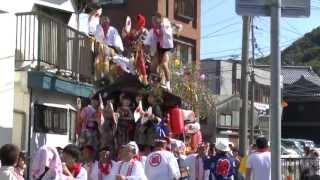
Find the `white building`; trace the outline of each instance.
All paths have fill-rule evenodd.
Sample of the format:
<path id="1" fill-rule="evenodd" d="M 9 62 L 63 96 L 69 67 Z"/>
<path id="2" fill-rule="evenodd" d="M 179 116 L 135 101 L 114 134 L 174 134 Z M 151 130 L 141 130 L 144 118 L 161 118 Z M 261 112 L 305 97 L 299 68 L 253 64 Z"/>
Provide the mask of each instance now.
<path id="1" fill-rule="evenodd" d="M 87 44 L 85 44 L 86 36 L 73 29 L 67 27 L 68 22 L 72 14 L 75 10 L 74 2 L 70 0 L 10 0 L 0 6 L 0 21 L 2 25 L 0 29 L 0 70 L 2 77 L 0 80 L 0 113 L 2 116 L 0 119 L 0 146 L 7 143 L 13 143 L 17 145 L 22 149 L 32 152 L 42 145 L 47 144 L 54 146 L 64 146 L 74 140 L 75 107 L 77 97 L 88 97 L 92 90 L 92 85 L 83 79 L 90 79 L 92 70 L 92 66 L 90 64 L 92 56 Z"/>

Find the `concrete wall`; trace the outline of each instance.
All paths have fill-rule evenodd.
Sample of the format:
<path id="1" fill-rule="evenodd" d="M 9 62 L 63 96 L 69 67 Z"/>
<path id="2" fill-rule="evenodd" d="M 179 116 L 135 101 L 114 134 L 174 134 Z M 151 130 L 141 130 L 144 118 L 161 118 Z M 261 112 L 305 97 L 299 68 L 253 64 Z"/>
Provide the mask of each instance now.
<path id="1" fill-rule="evenodd" d="M 0 46 L 0 70 L 1 74 L 0 83 L 0 112 L 1 116 L 0 121 L 0 146 L 6 143 L 11 143 L 12 139 L 13 117 L 13 108 L 14 86 L 14 70 L 15 36 L 15 18 L 14 14 L 10 13 L 4 13 L 0 15 L 0 21 L 4 26 L 0 30 L 0 37 L 1 41 Z"/>
<path id="2" fill-rule="evenodd" d="M 231 96 L 232 94 L 232 67 L 233 63 L 224 61 L 220 61 L 221 65 L 220 69 L 221 73 L 220 88 L 220 95 L 223 96 Z"/>
<path id="3" fill-rule="evenodd" d="M 31 11 L 35 3 L 49 6 L 69 11 L 73 11 L 73 5 L 71 0 L 11 0 L 1 4 L 0 11 L 5 13 L 0 13 L 0 22 L 4 25 L 0 29 L 0 37 L 1 41 L 0 46 L 0 70 L 1 74 L 0 83 L 0 112 L 1 116 L 0 121 L 0 146 L 6 143 L 13 143 L 25 149 L 25 139 L 20 135 L 25 133 L 24 128 L 27 125 L 25 120 L 28 115 L 27 105 L 29 101 L 28 93 L 28 89 L 21 89 L 18 84 L 16 91 L 15 88 L 15 69 L 14 69 L 16 34 L 16 18 L 15 13 L 20 12 L 26 12 Z M 26 83 L 26 79 L 20 79 L 21 83 Z"/>
<path id="4" fill-rule="evenodd" d="M 220 65 L 220 61 L 213 61 L 209 60 L 207 61 L 201 61 L 200 68 L 201 66 L 201 74 L 205 74 L 206 76 L 205 82 L 208 88 L 215 94 L 219 95 L 220 91 L 219 92 L 220 84 L 220 72 L 217 72 L 220 70 L 218 70 Z"/>

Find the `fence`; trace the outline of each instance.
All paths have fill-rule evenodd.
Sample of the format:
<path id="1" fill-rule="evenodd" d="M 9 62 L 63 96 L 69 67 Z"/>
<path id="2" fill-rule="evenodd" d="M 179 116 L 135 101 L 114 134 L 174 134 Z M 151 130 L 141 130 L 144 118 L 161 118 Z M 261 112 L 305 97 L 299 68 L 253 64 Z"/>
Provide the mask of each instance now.
<path id="1" fill-rule="evenodd" d="M 310 158 L 283 158 L 281 161 L 282 172 L 283 180 L 307 180 L 311 179 L 318 180 L 320 176 L 316 177 L 318 175 L 320 175 L 320 159 Z"/>
<path id="2" fill-rule="evenodd" d="M 16 68 L 21 68 L 30 67 L 39 70 L 46 71 L 50 71 L 72 78 L 79 80 L 80 79 L 87 81 L 91 81 L 93 70 L 93 61 L 92 44 L 89 37 L 82 33 L 68 26 L 64 23 L 45 14 L 38 12 L 29 12 L 25 13 L 16 13 L 16 52 L 15 54 Z"/>

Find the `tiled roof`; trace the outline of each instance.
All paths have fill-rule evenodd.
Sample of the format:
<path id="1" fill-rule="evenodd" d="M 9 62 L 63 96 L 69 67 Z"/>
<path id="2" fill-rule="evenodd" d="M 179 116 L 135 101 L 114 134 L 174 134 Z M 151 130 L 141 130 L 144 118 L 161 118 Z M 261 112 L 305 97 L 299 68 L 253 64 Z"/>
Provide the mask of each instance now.
<path id="1" fill-rule="evenodd" d="M 320 86 L 320 77 L 313 71 L 311 67 L 305 66 L 285 66 L 283 67 L 282 68 L 283 82 L 285 85 L 289 85 L 294 83 L 296 82 L 303 77 L 307 80 L 315 84 Z"/>

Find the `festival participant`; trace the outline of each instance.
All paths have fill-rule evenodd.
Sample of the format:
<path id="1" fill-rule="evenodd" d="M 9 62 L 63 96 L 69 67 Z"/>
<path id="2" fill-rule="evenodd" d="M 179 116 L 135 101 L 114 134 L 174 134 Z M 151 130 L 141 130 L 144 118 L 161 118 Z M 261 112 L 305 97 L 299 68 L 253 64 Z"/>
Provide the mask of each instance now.
<path id="1" fill-rule="evenodd" d="M 153 74 L 154 73 L 158 74 L 158 70 L 159 66 L 163 69 L 165 76 L 165 83 L 163 86 L 170 90 L 170 81 L 169 58 L 169 51 L 174 47 L 173 42 L 173 32 L 170 21 L 166 18 L 163 18 L 161 14 L 157 12 L 152 18 L 152 28 L 149 32 L 145 41 L 144 40 L 144 44 L 150 48 L 150 52 L 152 57 L 153 57 L 151 70 Z"/>
<path id="2" fill-rule="evenodd" d="M 19 155 L 18 161 L 15 167 L 15 171 L 18 175 L 19 176 L 19 180 L 23 180 L 24 172 L 27 166 L 26 165 L 27 162 L 25 161 L 27 161 L 26 156 L 26 152 L 22 151 L 21 151 Z"/>
<path id="3" fill-rule="evenodd" d="M 98 149 L 99 148 L 100 138 L 100 134 L 97 122 L 95 121 L 89 121 L 87 124 L 86 129 L 83 131 L 82 132 L 79 138 L 79 142 L 81 147 L 88 145 L 89 145 L 94 147 L 94 149 Z"/>
<path id="4" fill-rule="evenodd" d="M 184 142 L 181 141 L 176 139 L 171 139 L 171 148 L 173 153 L 177 160 L 180 170 L 180 172 L 181 176 L 179 180 L 189 180 L 190 178 L 190 167 L 184 163 L 184 162 L 187 157 L 185 154 L 185 146 Z"/>
<path id="5" fill-rule="evenodd" d="M 111 159 L 111 155 L 109 147 L 106 146 L 101 149 L 100 148 L 99 157 L 99 176 L 97 180 L 105 180 L 109 179 L 111 175 L 110 174 L 111 170 L 116 164 L 116 162 L 112 160 Z"/>
<path id="6" fill-rule="evenodd" d="M 264 137 L 258 137 L 256 140 L 257 151 L 249 155 L 247 163 L 246 180 L 271 180 L 271 153 L 268 148 L 268 142 L 266 138 Z"/>
<path id="7" fill-rule="evenodd" d="M 124 51 L 123 44 L 122 40 L 119 34 L 117 29 L 111 25 L 110 19 L 106 16 L 101 16 L 100 19 L 100 24 L 97 26 L 96 31 L 94 34 L 97 40 L 107 45 L 112 48 L 118 52 L 122 52 Z"/>
<path id="8" fill-rule="evenodd" d="M 145 167 L 145 171 L 148 178 L 148 179 L 153 180 L 166 180 L 179 179 L 181 175 L 180 176 L 180 171 L 178 163 L 174 155 L 170 152 L 166 150 L 167 145 L 167 141 L 162 139 L 156 139 L 155 142 L 155 151 L 148 155 Z"/>
<path id="9" fill-rule="evenodd" d="M 147 55 L 145 53 L 144 49 L 144 45 L 143 43 L 146 38 L 148 31 L 145 27 L 146 23 L 145 17 L 143 15 L 139 14 L 136 18 L 137 25 L 128 32 L 127 33 L 128 28 L 124 28 L 122 32 L 122 36 L 124 40 L 126 47 L 126 55 L 129 57 L 134 57 L 135 61 L 136 68 L 140 79 L 144 84 L 148 84 L 148 82 L 145 62 L 146 60 Z M 131 21 L 130 21 L 126 23 L 131 23 Z"/>
<path id="10" fill-rule="evenodd" d="M 126 144 L 134 138 L 134 117 L 130 107 L 131 101 L 129 96 L 127 95 L 123 95 L 120 101 L 121 101 L 121 106 L 117 108 L 117 113 L 119 113 L 119 117 L 117 125 L 117 130 L 115 136 L 116 134 L 117 147 L 119 147 L 121 145 Z"/>
<path id="11" fill-rule="evenodd" d="M 102 8 L 96 4 L 90 4 L 92 5 L 88 6 L 87 10 L 86 10 L 89 15 L 88 18 L 88 34 L 92 36 L 95 32 L 98 24 L 99 24 L 100 17 L 102 13 Z"/>
<path id="12" fill-rule="evenodd" d="M 157 139 L 156 125 L 159 124 L 162 118 L 162 114 L 163 114 L 161 109 L 160 104 L 161 99 L 154 92 L 150 94 L 149 94 L 147 99 L 149 107 L 147 112 L 143 111 L 142 103 L 140 103 L 140 107 L 138 106 L 135 111 L 135 114 L 139 112 L 141 117 L 137 123 L 137 128 L 135 132 L 135 138 L 134 138 L 139 145 L 150 147 L 154 146 L 154 139 Z"/>
<path id="13" fill-rule="evenodd" d="M 119 156 L 122 160 L 117 163 L 117 165 L 113 167 L 110 174 L 111 174 L 110 178 L 104 180 L 147 180 L 147 178 L 144 171 L 143 166 L 139 161 L 134 158 L 137 150 L 135 148 L 137 147 L 132 146 L 129 142 L 129 144 L 123 146 Z"/>
<path id="14" fill-rule="evenodd" d="M 112 155 L 110 156 L 115 156 L 116 150 L 116 140 L 114 137 L 115 133 L 116 134 L 118 118 L 119 118 L 119 113 L 115 113 L 114 111 L 113 100 L 108 100 L 106 104 L 106 106 L 104 110 L 104 116 L 105 120 L 103 124 L 102 123 L 101 134 L 100 143 L 100 147 L 104 147 L 108 146 L 110 148 L 109 151 L 110 151 Z"/>
<path id="15" fill-rule="evenodd" d="M 233 180 L 235 173 L 236 169 L 234 159 L 228 156 L 228 153 L 230 150 L 229 144 L 226 142 L 220 142 L 215 146 L 216 150 L 216 155 L 212 158 L 209 161 L 205 168 L 206 169 L 210 170 L 210 173 L 209 180 Z"/>
<path id="16" fill-rule="evenodd" d="M 208 161 L 208 155 L 207 157 L 208 151 L 207 146 L 204 144 L 200 144 L 198 147 L 197 152 L 188 156 L 187 157 L 183 162 L 184 165 L 190 167 L 190 171 L 191 177 L 190 175 L 190 180 L 204 180 L 206 176 L 205 169 L 204 169 L 206 161 L 207 163 Z"/>
<path id="17" fill-rule="evenodd" d="M 99 113 L 99 109 L 100 103 L 98 98 L 91 98 L 91 103 L 84 107 L 81 107 L 81 102 L 82 101 L 78 102 L 79 106 L 80 114 L 79 118 L 81 118 L 80 122 L 82 123 L 82 127 L 81 130 L 85 130 L 88 122 L 97 120 L 97 114 Z M 99 122 L 98 123 L 99 125 Z"/>
<path id="18" fill-rule="evenodd" d="M 79 28 L 79 32 L 80 31 L 90 36 L 91 36 L 94 34 L 96 27 L 99 23 L 99 19 L 102 13 L 102 8 L 98 5 L 95 3 L 89 3 L 83 7 L 83 11 L 78 14 L 79 26 L 78 28 L 76 23 L 77 21 L 77 17 L 76 13 L 73 14 L 70 19 L 68 25 L 74 28 L 75 29 Z"/>
<path id="19" fill-rule="evenodd" d="M 19 148 L 16 146 L 12 144 L 6 144 L 0 148 L 0 159 L 1 163 L 0 172 L 0 179 L 3 180 L 23 180 L 24 178 L 15 172 L 14 167 L 17 164 L 18 160 L 19 152 Z"/>
<path id="20" fill-rule="evenodd" d="M 78 121 L 82 122 L 82 126 L 81 131 L 79 138 L 79 140 L 80 146 L 89 145 L 93 146 L 96 149 L 98 149 L 99 142 L 100 136 L 100 130 L 104 122 L 104 118 L 103 114 L 104 110 L 103 102 L 101 96 L 97 97 L 92 97 L 91 100 L 91 104 L 81 109 L 80 115 L 79 116 L 80 120 Z"/>
<path id="21" fill-rule="evenodd" d="M 42 146 L 36 153 L 33 159 L 33 161 L 31 169 L 31 176 L 33 180 L 60 180 L 64 178 L 61 160 L 58 152 L 56 148 L 48 146 Z"/>
<path id="22" fill-rule="evenodd" d="M 96 152 L 95 148 L 93 146 L 87 145 L 82 148 L 82 154 L 84 162 L 82 166 L 86 169 L 88 176 L 88 180 L 98 180 L 99 176 L 99 162 L 95 160 Z"/>
<path id="23" fill-rule="evenodd" d="M 78 147 L 74 145 L 70 144 L 65 147 L 63 151 L 63 161 L 64 163 L 62 165 L 64 177 L 65 180 L 86 180 L 88 179 L 87 170 L 86 172 L 85 168 L 81 167 L 80 159 L 81 153 Z"/>

